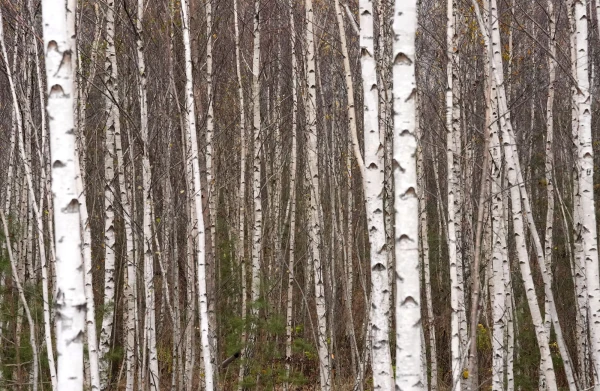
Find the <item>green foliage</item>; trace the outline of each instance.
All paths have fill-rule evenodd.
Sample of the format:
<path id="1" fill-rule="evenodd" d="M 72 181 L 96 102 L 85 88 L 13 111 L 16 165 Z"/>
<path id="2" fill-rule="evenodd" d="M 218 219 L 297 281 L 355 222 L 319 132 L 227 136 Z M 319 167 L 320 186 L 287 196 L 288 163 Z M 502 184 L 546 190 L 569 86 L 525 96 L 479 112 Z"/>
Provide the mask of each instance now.
<path id="1" fill-rule="evenodd" d="M 124 351 L 122 346 L 115 346 L 115 347 L 109 350 L 106 356 L 107 360 L 114 362 L 119 362 L 123 359 L 124 355 Z"/>
<path id="2" fill-rule="evenodd" d="M 226 356 L 230 356 L 242 349 L 242 345 L 240 336 L 242 331 L 244 328 L 246 323 L 241 317 L 237 316 L 230 316 L 225 319 L 223 326 L 228 332 L 224 336 L 225 348 Z"/>
<path id="3" fill-rule="evenodd" d="M 291 371 L 289 376 L 283 376 L 279 378 L 280 382 L 288 382 L 293 385 L 300 386 L 308 384 L 309 380 L 305 377 L 303 373 L 299 371 Z"/>
<path id="4" fill-rule="evenodd" d="M 262 297 L 257 300 L 253 302 L 250 303 L 250 308 L 253 309 L 261 310 L 267 308 L 267 304 L 266 300 Z"/>
<path id="5" fill-rule="evenodd" d="M 491 338 L 491 334 L 489 330 L 485 328 L 484 324 L 479 323 L 477 331 L 477 347 L 478 351 L 485 352 L 490 352 L 492 348 Z"/>
<path id="6" fill-rule="evenodd" d="M 100 335 L 100 330 L 102 325 L 102 321 L 105 313 L 109 311 L 114 311 L 115 306 L 113 301 L 105 304 L 106 303 L 102 302 L 95 307 L 95 312 L 97 331 L 98 335 Z"/>
<path id="7" fill-rule="evenodd" d="M 292 345 L 292 353 L 298 353 L 303 354 L 305 358 L 311 361 L 318 358 L 317 354 L 316 349 L 311 343 L 302 338 L 294 338 Z"/>
<path id="8" fill-rule="evenodd" d="M 297 335 L 301 334 L 304 330 L 304 328 L 303 324 L 298 324 L 293 328 L 293 332 Z"/>
<path id="9" fill-rule="evenodd" d="M 10 261 L 8 255 L 8 254 L 5 250 L 4 252 L 0 252 L 0 273 L 8 274 L 11 273 L 11 268 Z M 2 241 L 0 236 L 0 238 L 0 244 Z"/>
<path id="10" fill-rule="evenodd" d="M 240 384 L 242 387 L 243 388 L 251 389 L 255 387 L 257 383 L 256 381 L 256 377 L 251 375 L 247 376 L 240 382 Z"/>
<path id="11" fill-rule="evenodd" d="M 167 373 L 172 373 L 173 369 L 173 362 L 172 349 L 166 346 L 161 345 L 157 345 L 157 356 L 159 363 L 160 363 L 165 366 L 165 369 L 169 372 Z"/>
<path id="12" fill-rule="evenodd" d="M 9 326 L 4 327 L 2 331 L 5 336 L 12 339 L 15 334 L 17 321 L 20 320 L 19 341 L 13 340 L 9 343 L 4 342 L 0 346 L 0 355 L 2 359 L 0 369 L 4 380 L 8 383 L 15 381 L 22 381 L 30 370 L 33 362 L 33 347 L 30 340 L 30 327 L 17 294 L 15 287 L 6 285 L 3 290 L 4 298 L 13 296 L 13 300 L 3 300 L 0 304 L 0 319 L 2 323 Z M 41 284 L 31 284 L 25 285 L 24 289 L 27 302 L 36 327 L 36 338 L 38 357 L 40 364 L 41 376 L 47 376 L 49 369 L 44 341 L 41 337 L 43 322 L 43 303 L 41 295 Z M 18 372 L 22 378 L 15 378 Z"/>
<path id="13" fill-rule="evenodd" d="M 284 335 L 286 330 L 285 319 L 283 315 L 277 314 L 272 314 L 269 318 L 265 319 L 260 322 L 261 329 L 269 334 L 274 335 Z"/>
<path id="14" fill-rule="evenodd" d="M 539 378 L 539 371 L 540 353 L 537 344 L 537 340 L 535 330 L 533 326 L 526 301 L 517 302 L 516 311 L 516 319 L 519 331 L 516 336 L 517 341 L 519 348 L 519 354 L 515 356 L 514 364 L 515 382 L 515 388 L 526 389 L 537 389 L 537 382 Z"/>

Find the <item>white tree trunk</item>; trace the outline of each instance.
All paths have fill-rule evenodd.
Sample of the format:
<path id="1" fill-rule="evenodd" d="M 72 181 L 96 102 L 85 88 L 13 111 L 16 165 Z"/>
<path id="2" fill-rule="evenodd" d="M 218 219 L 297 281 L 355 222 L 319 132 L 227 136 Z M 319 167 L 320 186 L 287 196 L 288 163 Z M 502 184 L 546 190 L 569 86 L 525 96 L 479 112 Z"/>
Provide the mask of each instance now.
<path id="1" fill-rule="evenodd" d="M 389 324 L 388 319 L 391 287 L 388 279 L 383 197 L 384 171 L 383 141 L 380 136 L 378 113 L 378 103 L 379 103 L 374 45 L 373 8 L 371 0 L 359 0 L 360 27 L 361 71 L 363 91 L 364 149 L 365 168 L 363 182 L 367 227 L 369 238 L 371 278 L 371 305 L 370 310 L 371 326 L 369 331 L 372 344 L 372 358 L 373 386 L 375 390 L 388 390 L 392 388 L 393 377 L 389 344 Z M 418 201 L 414 193 L 416 203 Z"/>
<path id="2" fill-rule="evenodd" d="M 70 38 L 75 31 L 68 31 L 67 14 L 76 12 L 74 7 L 57 6 L 54 1 L 44 0 L 42 4 L 46 72 L 48 97 L 47 106 L 49 121 L 52 176 L 52 189 L 54 196 L 54 214 L 56 246 L 56 270 L 57 280 L 55 304 L 57 313 L 56 320 L 56 328 L 57 332 L 56 345 L 58 357 L 57 390 L 81 390 L 83 386 L 83 339 L 85 323 L 85 306 L 84 279 L 81 252 L 79 204 L 76 185 L 74 117 L 73 108 L 73 81 L 72 42 Z"/>
<path id="3" fill-rule="evenodd" d="M 290 39 L 292 71 L 292 108 L 291 135 L 292 139 L 290 163 L 290 194 L 289 241 L 288 280 L 287 292 L 286 315 L 286 377 L 289 378 L 291 371 L 292 347 L 292 327 L 293 305 L 293 290 L 295 282 L 294 268 L 295 256 L 296 205 L 296 185 L 297 163 L 297 111 L 298 107 L 297 98 L 297 84 L 298 70 L 296 54 L 296 38 L 293 0 L 288 0 L 290 28 Z M 284 386 L 285 391 L 290 390 L 290 385 L 287 381 Z"/>
<path id="4" fill-rule="evenodd" d="M 207 42 L 206 51 L 206 76 L 207 98 L 207 105 L 208 103 L 206 122 L 206 163 L 209 213 L 210 219 L 210 232 L 212 239 L 211 241 L 213 262 L 215 268 L 216 262 L 216 207 L 215 196 L 216 198 L 214 177 L 213 156 L 214 111 L 213 92 L 213 37 L 212 14 L 212 4 L 210 0 L 206 0 L 205 5 Z"/>
<path id="5" fill-rule="evenodd" d="M 112 339 L 112 332 L 114 317 L 115 275 L 115 227 L 114 216 L 116 204 L 115 199 L 116 189 L 114 185 L 115 169 L 115 133 L 120 133 L 118 82 L 118 73 L 115 44 L 115 0 L 109 0 L 107 4 L 106 17 L 107 22 L 106 27 L 105 85 L 107 86 L 107 95 L 105 101 L 107 114 L 105 152 L 104 160 L 105 168 L 105 179 L 104 202 L 105 214 L 104 247 L 105 251 L 104 266 L 104 284 L 103 313 L 99 344 L 100 360 L 100 384 L 102 390 L 107 389 L 110 375 L 110 363 L 107 357 Z"/>
<path id="6" fill-rule="evenodd" d="M 314 13 L 312 0 L 306 0 L 306 49 L 307 83 L 307 110 L 306 117 L 307 125 L 306 144 L 308 165 L 307 170 L 310 202 L 308 214 L 309 218 L 309 251 L 310 263 L 313 267 L 316 310 L 317 314 L 317 346 L 319 359 L 320 383 L 322 391 L 329 391 L 331 387 L 331 367 L 328 341 L 324 279 L 321 262 L 321 253 L 322 231 L 320 213 L 320 189 L 319 184 L 317 114 L 315 62 L 314 21 Z"/>
<path id="7" fill-rule="evenodd" d="M 254 12 L 254 27 L 253 34 L 254 38 L 252 72 L 252 91 L 253 113 L 253 209 L 253 231 L 251 291 L 251 295 L 252 303 L 255 304 L 260 296 L 261 275 L 262 235 L 262 212 L 261 179 L 262 170 L 261 159 L 262 146 L 261 127 L 260 96 L 260 52 L 261 48 L 260 35 L 260 0 L 256 0 Z M 252 313 L 254 317 L 258 316 L 258 307 L 253 304 Z M 252 324 L 253 329 L 252 334 L 256 333 L 256 325 Z M 255 335 L 251 336 L 254 340 Z"/>
<path id="8" fill-rule="evenodd" d="M 416 155 L 417 151 L 416 118 L 415 40 L 417 25 L 417 1 L 396 0 L 393 20 L 394 41 L 392 54 L 393 60 L 393 117 L 394 125 L 393 158 L 395 221 L 395 268 L 396 284 L 395 305 L 396 327 L 396 363 L 395 390 L 424 390 L 419 359 L 423 348 L 421 341 L 421 305 L 419 262 L 419 220 L 418 211 Z"/>
<path id="9" fill-rule="evenodd" d="M 455 29 L 454 25 L 456 12 L 455 7 L 455 0 L 447 0 L 447 84 L 446 97 L 447 165 L 447 200 L 448 216 L 447 223 L 449 264 L 450 262 L 451 306 L 451 372 L 453 381 L 455 385 L 462 369 L 461 356 L 459 295 L 461 288 L 458 277 L 458 268 L 462 266 L 458 264 L 456 227 L 458 223 L 455 216 L 456 193 L 456 184 L 454 164 L 455 139 L 454 134 L 454 125 L 459 119 L 454 117 L 454 90 L 453 85 L 458 74 L 453 69 L 455 64 L 453 64 L 456 48 Z M 457 391 L 461 391 L 461 384 L 457 383 Z"/>
<path id="10" fill-rule="evenodd" d="M 140 128 L 143 147 L 142 156 L 142 170 L 143 234 L 144 282 L 145 299 L 146 303 L 145 310 L 145 327 L 149 353 L 149 383 L 151 391 L 158 391 L 160 387 L 160 377 L 157 353 L 154 274 L 154 256 L 152 244 L 152 220 L 151 171 L 149 153 L 148 116 L 148 109 L 146 85 L 146 73 L 142 23 L 144 11 L 144 0 L 138 0 L 136 26 L 137 32 L 136 36 L 138 75 L 138 94 L 140 109 Z M 163 279 L 163 284 L 167 284 L 167 280 Z"/>
<path id="11" fill-rule="evenodd" d="M 574 239 L 573 270 L 575 290 L 577 301 L 576 335 L 579 372 L 579 386 L 583 389 L 587 389 L 590 383 L 589 373 L 590 357 L 588 338 L 588 298 L 586 282 L 586 268 L 583 244 L 583 238 L 580 233 L 581 225 L 581 200 L 579 188 L 579 175 L 577 161 L 575 160 L 572 171 L 573 201 L 573 235 Z M 570 30 L 570 44 L 571 76 L 575 82 L 578 78 L 577 67 L 578 59 L 576 35 L 576 28 L 573 1 L 567 0 L 567 7 Z M 578 86 L 572 82 L 571 113 L 572 149 L 573 156 L 578 156 L 579 140 L 578 88 Z"/>
<path id="12" fill-rule="evenodd" d="M 197 234 L 196 244 L 198 291 L 201 344 L 205 372 L 204 377 L 206 391 L 214 391 L 217 386 L 214 381 L 213 364 L 211 360 L 212 355 L 211 351 L 212 347 L 209 341 L 208 318 L 207 290 L 206 286 L 205 237 L 202 207 L 199 165 L 198 148 L 196 129 L 195 107 L 193 89 L 192 63 L 191 54 L 190 35 L 189 0 L 185 0 L 181 2 L 183 30 L 183 37 L 185 54 L 186 88 L 186 100 L 185 104 L 187 115 L 187 131 L 190 144 L 190 157 L 187 164 L 191 166 L 193 185 L 192 191 L 194 200 Z"/>
<path id="13" fill-rule="evenodd" d="M 600 390 L 600 274 L 598 260 L 597 233 L 595 210 L 593 175 L 594 168 L 591 127 L 591 94 L 588 73 L 588 26 L 586 2 L 582 0 L 575 0 L 576 41 L 577 55 L 577 83 L 578 91 L 577 95 L 579 136 L 578 157 L 579 181 L 579 188 L 581 207 L 581 232 L 585 257 L 586 275 L 589 311 L 588 323 L 591 346 L 591 353 L 593 366 L 594 390 Z"/>
<path id="14" fill-rule="evenodd" d="M 246 274 L 247 266 L 246 262 L 245 241 L 246 209 L 246 160 L 247 153 L 246 130 L 246 119 L 244 98 L 243 81 L 241 67 L 240 38 L 238 18 L 238 0 L 233 0 L 234 23 L 235 43 L 237 86 L 239 99 L 240 121 L 240 178 L 238 198 L 238 239 L 236 251 L 241 272 L 241 314 L 243 327 L 241 339 L 242 347 L 246 342 L 246 331 L 245 324 L 247 309 L 247 282 Z M 242 382 L 244 375 L 245 365 L 241 364 L 239 369 L 238 382 Z"/>
<path id="15" fill-rule="evenodd" d="M 492 390 L 497 391 L 504 391 L 504 349 L 505 351 L 504 340 L 506 316 L 506 304 L 505 275 L 504 264 L 507 260 L 506 247 L 506 229 L 503 199 L 506 195 L 502 191 L 502 182 L 503 172 L 501 147 L 499 137 L 498 120 L 495 88 L 491 87 L 490 98 L 492 117 L 490 123 L 490 154 L 493 160 L 491 170 L 492 184 L 491 188 L 492 202 L 492 273 L 493 293 L 490 293 L 492 300 L 493 329 L 492 358 Z"/>
<path id="16" fill-rule="evenodd" d="M 554 195 L 553 172 L 554 157 L 553 152 L 553 113 L 554 93 L 556 74 L 556 36 L 555 38 L 556 26 L 553 2 L 550 0 L 547 2 L 549 21 L 549 53 L 548 62 L 549 82 L 547 95 L 546 114 L 546 138 L 545 147 L 546 151 L 544 172 L 547 197 L 547 205 L 545 231 L 544 260 L 550 281 L 552 281 L 551 267 L 554 211 Z M 545 325 L 547 332 L 549 338 L 550 336 L 551 318 L 548 306 L 546 306 L 545 313 Z"/>
<path id="17" fill-rule="evenodd" d="M 492 158 L 492 164 L 490 172 L 491 182 L 491 213 L 492 255 L 491 266 L 490 295 L 492 310 L 493 327 L 492 356 L 492 390 L 497 391 L 504 391 L 505 348 L 504 343 L 507 297 L 505 287 L 505 262 L 508 263 L 506 251 L 506 223 L 505 216 L 507 216 L 504 206 L 506 195 L 502 190 L 502 181 L 504 173 L 501 147 L 500 142 L 498 120 L 498 109 L 496 87 L 491 74 L 491 64 L 492 48 L 488 39 L 484 48 L 485 58 L 485 71 L 488 82 L 486 94 L 487 105 L 486 110 L 486 124 L 489 128 L 489 153 Z M 486 12 L 484 17 L 486 28 L 490 28 L 489 1 L 484 1 Z"/>
<path id="18" fill-rule="evenodd" d="M 256 304 L 260 297 L 261 277 L 263 213 L 262 214 L 261 177 L 262 173 L 261 156 L 263 149 L 261 131 L 260 92 L 260 30 L 261 26 L 260 15 L 261 0 L 255 0 L 254 5 L 252 78 L 253 140 L 253 180 L 252 184 L 253 208 L 252 237 L 252 249 L 251 254 L 252 258 L 251 289 L 251 309 L 252 319 L 247 343 L 245 347 L 244 356 L 247 361 L 240 370 L 238 391 L 242 389 L 241 381 L 248 371 L 248 362 L 252 358 L 256 339 L 257 328 L 256 321 L 259 309 Z"/>
<path id="19" fill-rule="evenodd" d="M 347 91 L 346 95 L 347 101 L 348 124 L 349 122 L 351 143 L 354 155 L 358 165 L 362 179 L 364 176 L 364 162 L 360 151 L 360 147 L 358 142 L 355 107 L 354 102 L 354 94 L 352 78 L 352 74 L 350 66 L 350 61 L 346 39 L 346 35 L 343 16 L 340 7 L 339 0 L 335 0 L 335 7 L 340 38 L 340 43 L 343 59 L 343 63 L 346 87 Z"/>

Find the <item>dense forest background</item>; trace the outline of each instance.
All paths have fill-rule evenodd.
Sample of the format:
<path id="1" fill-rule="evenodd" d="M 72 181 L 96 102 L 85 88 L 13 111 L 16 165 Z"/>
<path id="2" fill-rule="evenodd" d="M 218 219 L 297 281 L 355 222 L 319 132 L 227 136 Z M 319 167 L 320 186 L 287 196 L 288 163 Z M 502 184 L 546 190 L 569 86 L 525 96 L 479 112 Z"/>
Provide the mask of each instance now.
<path id="1" fill-rule="evenodd" d="M 371 369 L 378 354 L 372 333 L 377 311 L 389 328 L 385 342 L 393 364 L 397 353 L 395 288 L 402 265 L 394 253 L 394 177 L 393 64 L 413 62 L 394 52 L 393 1 L 236 0 L 80 1 L 74 14 L 77 157 L 82 181 L 81 230 L 88 316 L 84 352 L 86 388 L 100 383 L 102 390 L 189 390 L 206 388 L 207 361 L 217 389 L 320 389 L 349 390 L 380 389 Z M 597 232 L 598 158 L 600 149 L 598 87 L 600 1 L 420 0 L 415 44 L 417 167 L 419 278 L 422 356 L 411 358 L 421 368 L 423 389 L 586 390 L 598 383 L 597 292 L 589 281 L 598 280 Z M 56 268 L 45 86 L 41 2 L 34 0 L 0 0 L 2 60 L 0 66 L 0 207 L 8 222 L 0 237 L 0 389 L 53 389 Z M 196 184 L 190 162 L 197 153 L 200 175 Z M 19 297 L 20 280 L 27 308 Z M 370 176 L 373 163 L 380 176 Z"/>

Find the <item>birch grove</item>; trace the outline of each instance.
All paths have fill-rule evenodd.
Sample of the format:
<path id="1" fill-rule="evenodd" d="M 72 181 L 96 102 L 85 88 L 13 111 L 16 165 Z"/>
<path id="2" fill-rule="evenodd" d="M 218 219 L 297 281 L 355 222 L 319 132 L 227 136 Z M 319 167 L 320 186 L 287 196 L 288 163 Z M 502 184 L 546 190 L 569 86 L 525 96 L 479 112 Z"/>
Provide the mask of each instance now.
<path id="1" fill-rule="evenodd" d="M 596 204 L 600 139 L 597 123 L 600 55 L 599 2 L 578 0 L 510 1 L 487 0 L 299 1 L 184 0 L 81 2 L 73 0 L 0 0 L 0 158 L 0 351 L 0 389 L 33 390 L 367 390 L 600 390 L 600 272 Z"/>

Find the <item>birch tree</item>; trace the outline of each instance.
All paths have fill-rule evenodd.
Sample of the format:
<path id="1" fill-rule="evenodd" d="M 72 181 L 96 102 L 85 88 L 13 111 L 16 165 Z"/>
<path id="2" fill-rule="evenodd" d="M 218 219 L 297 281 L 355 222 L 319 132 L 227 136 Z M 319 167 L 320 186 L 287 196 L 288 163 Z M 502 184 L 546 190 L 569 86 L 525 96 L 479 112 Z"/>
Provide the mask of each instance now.
<path id="1" fill-rule="evenodd" d="M 553 2 L 548 0 L 547 7 L 549 18 L 549 53 L 548 64 L 549 82 L 546 107 L 546 139 L 545 148 L 546 152 L 545 163 L 545 181 L 547 192 L 547 205 L 545 231 L 544 260 L 549 279 L 552 281 L 551 267 L 553 238 L 554 204 L 554 190 L 553 167 L 554 163 L 553 148 L 553 126 L 554 118 L 553 114 L 554 94 L 556 75 L 556 27 Z M 547 336 L 550 337 L 551 322 L 552 322 L 549 302 L 549 298 L 546 298 L 545 321 Z"/>
<path id="2" fill-rule="evenodd" d="M 577 159 L 579 172 L 579 187 L 581 207 L 581 232 L 585 257 L 589 315 L 588 323 L 591 346 L 591 353 L 594 370 L 594 388 L 600 391 L 600 324 L 597 320 L 600 316 L 600 276 L 598 258 L 597 235 L 593 184 L 594 158 L 592 144 L 591 121 L 591 96 L 588 72 L 588 20 L 586 3 L 580 0 L 575 0 L 575 11 L 577 62 L 577 100 L 578 110 L 579 142 Z"/>
<path id="3" fill-rule="evenodd" d="M 57 287 L 55 301 L 57 334 L 56 343 L 58 357 L 57 364 L 57 390 L 83 390 L 83 339 L 85 323 L 85 303 L 83 267 L 80 250 L 79 207 L 78 196 L 76 192 L 75 143 L 73 101 L 73 79 L 72 44 L 67 25 L 67 13 L 74 13 L 75 9 L 62 6 L 53 1 L 47 0 L 42 1 L 43 29 L 48 100 L 47 111 L 49 116 L 52 186 L 54 206 Z"/>
<path id="4" fill-rule="evenodd" d="M 310 201 L 308 214 L 309 234 L 309 255 L 314 274 L 313 278 L 317 318 L 317 345 L 319 360 L 320 383 L 322 391 L 329 391 L 331 387 L 331 368 L 329 347 L 327 343 L 327 324 L 324 279 L 321 260 L 322 231 L 320 213 L 320 188 L 319 183 L 317 118 L 316 83 L 315 69 L 314 12 L 312 0 L 306 0 L 305 4 L 306 14 L 306 57 L 305 61 L 307 70 L 306 99 L 307 108 L 306 119 L 306 144 L 308 165 L 307 172 Z"/>
<path id="5" fill-rule="evenodd" d="M 297 131 L 296 133 L 298 104 L 297 99 L 297 78 L 298 70 L 296 54 L 296 37 L 293 1 L 288 1 L 289 12 L 290 38 L 292 69 L 292 110 L 291 133 L 292 140 L 291 144 L 290 171 L 290 195 L 289 238 L 288 278 L 286 312 L 286 348 L 285 352 L 286 360 L 286 375 L 289 379 L 291 371 L 292 347 L 292 329 L 293 307 L 293 296 L 295 280 L 294 266 L 295 256 L 296 214 L 296 184 L 297 162 Z M 285 390 L 289 390 L 289 385 L 286 381 Z"/>
<path id="6" fill-rule="evenodd" d="M 420 287 L 418 237 L 419 233 L 416 160 L 417 146 L 415 123 L 417 93 L 415 75 L 415 40 L 417 25 L 416 1 L 406 1 L 396 0 L 393 25 L 394 36 L 393 51 L 393 105 L 394 137 L 393 141 L 395 224 L 395 263 L 396 289 L 395 302 L 396 324 L 396 365 L 395 390 L 424 390 L 419 359 L 423 349 L 421 335 L 421 300 Z"/>
<path id="7" fill-rule="evenodd" d="M 392 378 L 391 357 L 388 338 L 389 330 L 388 320 L 390 296 L 390 284 L 388 279 L 386 242 L 385 237 L 383 194 L 384 172 L 383 146 L 384 142 L 380 137 L 378 110 L 379 101 L 374 46 L 373 9 L 371 1 L 363 0 L 359 2 L 360 26 L 361 70 L 363 84 L 363 103 L 365 167 L 363 182 L 370 249 L 371 289 L 370 337 L 372 342 L 372 362 L 374 389 L 389 390 L 392 386 Z"/>
<path id="8" fill-rule="evenodd" d="M 236 71 L 238 87 L 240 118 L 240 176 L 238 206 L 238 236 L 237 251 L 241 273 L 241 319 L 245 324 L 247 308 L 247 283 L 246 272 L 247 268 L 246 261 L 245 243 L 246 203 L 246 158 L 247 154 L 245 102 L 244 97 L 243 80 L 241 68 L 241 52 L 240 47 L 238 1 L 233 0 L 234 23 L 236 66 Z M 243 380 L 245 368 L 245 365 L 240 365 L 240 369 L 238 377 L 239 381 Z M 242 344 L 246 343 L 246 329 L 242 329 Z"/>
<path id="9" fill-rule="evenodd" d="M 136 24 L 138 76 L 139 81 L 138 94 L 140 109 L 140 127 L 143 146 L 142 157 L 142 180 L 143 202 L 143 243 L 144 265 L 144 285 L 146 305 L 145 322 L 145 328 L 149 354 L 149 382 L 151 390 L 156 391 L 160 390 L 160 381 L 156 342 L 155 286 L 154 281 L 154 262 L 152 242 L 152 222 L 151 213 L 152 207 L 151 184 L 151 168 L 149 158 L 148 111 L 146 84 L 146 72 L 142 22 L 144 14 L 144 0 L 138 0 Z"/>
<path id="10" fill-rule="evenodd" d="M 105 151 L 104 161 L 105 167 L 105 187 L 104 191 L 105 225 L 104 233 L 105 239 L 103 315 L 100 332 L 99 350 L 100 354 L 100 377 L 101 389 L 107 389 L 109 380 L 109 361 L 107 357 L 110 348 L 114 317 L 114 307 L 115 285 L 114 275 L 115 271 L 115 244 L 116 240 L 114 216 L 115 210 L 115 198 L 116 190 L 114 186 L 115 170 L 115 133 L 120 133 L 118 74 L 118 69 L 115 46 L 115 0 L 108 0 L 106 14 L 106 37 L 105 82 L 107 93 L 105 102 L 107 115 Z"/>
<path id="11" fill-rule="evenodd" d="M 206 260 L 204 222 L 202 210 L 198 149 L 196 129 L 195 104 L 194 100 L 190 32 L 189 0 L 185 0 L 181 2 L 183 33 L 183 40 L 185 55 L 186 88 L 185 101 L 185 107 L 187 118 L 187 136 L 190 142 L 190 157 L 186 163 L 190 168 L 192 187 L 197 235 L 196 240 L 196 250 L 198 297 L 200 321 L 200 330 L 203 362 L 204 366 L 204 386 L 207 391 L 212 391 L 217 388 L 214 379 L 211 346 L 209 342 L 207 294 L 206 285 Z"/>
<path id="12" fill-rule="evenodd" d="M 451 355 L 452 359 L 451 370 L 453 382 L 456 383 L 462 366 L 461 357 L 460 325 L 459 292 L 462 288 L 459 284 L 458 268 L 462 266 L 458 264 L 456 227 L 458 223 L 455 214 L 455 207 L 457 203 L 455 199 L 456 185 L 454 162 L 455 141 L 454 128 L 459 119 L 454 117 L 454 90 L 453 85 L 456 81 L 458 73 L 454 71 L 454 64 L 456 48 L 455 21 L 455 0 L 447 0 L 447 76 L 446 99 L 446 123 L 447 139 L 446 143 L 447 157 L 447 177 L 448 189 L 447 200 L 448 216 L 447 223 L 449 260 L 450 264 L 450 274 L 451 296 L 450 301 L 452 310 L 451 317 Z M 460 391 L 462 385 L 458 385 L 456 390 Z"/>
<path id="13" fill-rule="evenodd" d="M 244 355 L 247 361 L 252 358 L 254 346 L 256 339 L 257 327 L 256 323 L 258 318 L 259 310 L 257 303 L 260 298 L 261 278 L 263 211 L 262 213 L 261 178 L 262 170 L 261 153 L 263 148 L 261 131 L 260 92 L 260 54 L 261 48 L 260 33 L 261 27 L 260 12 L 261 0 L 255 0 L 254 4 L 253 25 L 253 50 L 252 73 L 253 145 L 253 177 L 252 185 L 253 207 L 252 239 L 251 290 L 251 321 L 247 344 L 244 348 Z M 241 390 L 243 377 L 247 375 L 248 367 L 248 361 L 240 368 L 239 389 Z M 243 308 L 244 313 L 247 308 Z"/>

